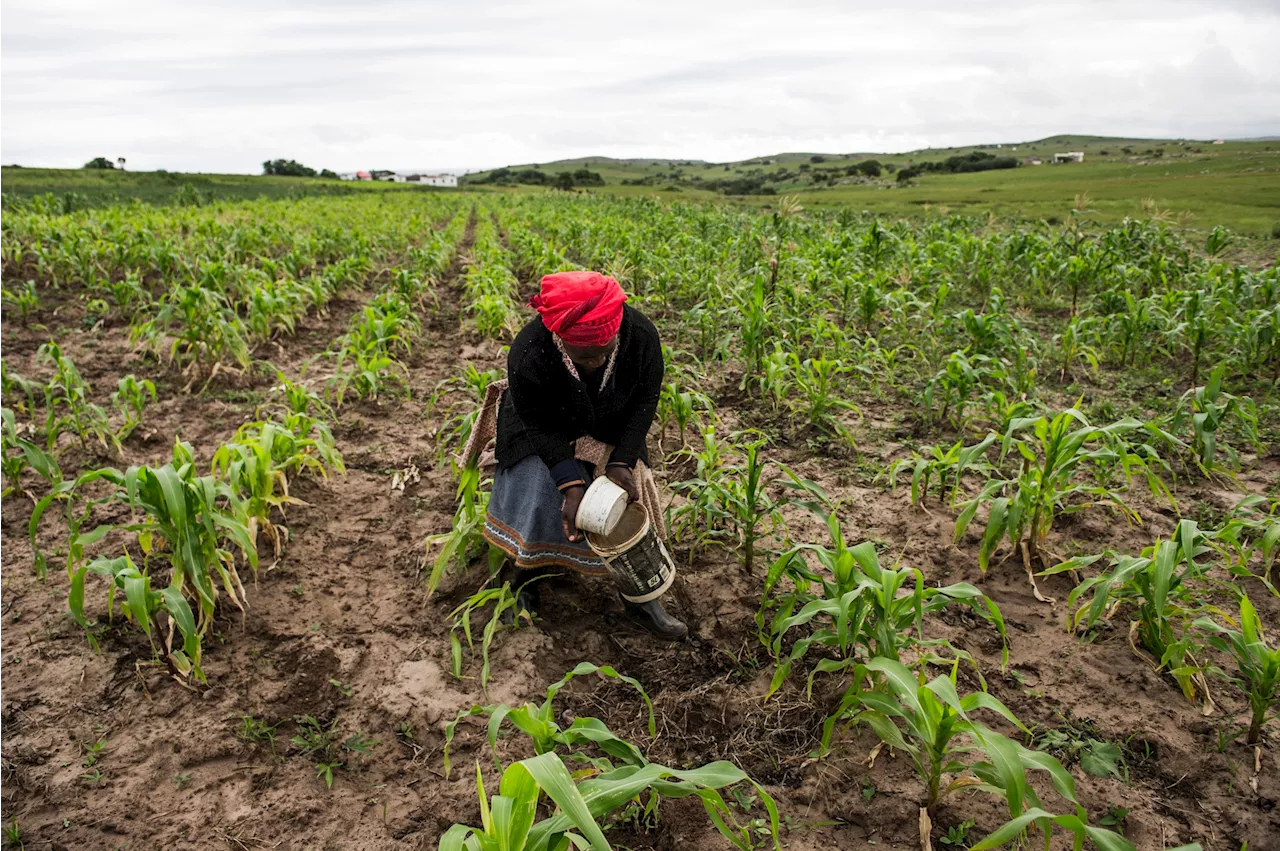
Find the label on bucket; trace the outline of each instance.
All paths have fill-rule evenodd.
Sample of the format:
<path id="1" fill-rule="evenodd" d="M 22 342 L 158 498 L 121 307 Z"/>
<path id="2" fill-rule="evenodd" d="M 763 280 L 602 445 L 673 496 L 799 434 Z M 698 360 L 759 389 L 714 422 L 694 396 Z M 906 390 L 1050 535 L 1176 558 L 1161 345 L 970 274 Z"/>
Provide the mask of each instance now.
<path id="1" fill-rule="evenodd" d="M 669 588 L 675 577 L 675 568 L 665 547 L 651 532 L 628 551 L 604 558 L 608 568 L 618 584 L 620 592 L 625 599 L 634 603 L 643 603 L 657 598 Z"/>

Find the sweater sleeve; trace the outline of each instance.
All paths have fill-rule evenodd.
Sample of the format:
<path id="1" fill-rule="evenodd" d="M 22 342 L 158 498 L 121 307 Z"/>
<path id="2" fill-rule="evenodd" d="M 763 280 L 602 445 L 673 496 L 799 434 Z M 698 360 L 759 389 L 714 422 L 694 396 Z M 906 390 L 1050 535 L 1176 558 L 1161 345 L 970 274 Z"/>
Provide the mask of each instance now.
<path id="1" fill-rule="evenodd" d="M 633 403 L 634 407 L 617 445 L 611 454 L 609 463 L 623 463 L 633 468 L 642 455 L 649 430 L 655 418 L 661 393 L 665 368 L 660 344 L 655 337 L 645 353 L 645 363 L 640 376 L 640 385 Z"/>
<path id="2" fill-rule="evenodd" d="M 545 404 L 550 396 L 542 384 L 536 371 L 521 368 L 517 347 L 513 346 L 508 357 L 508 375 L 512 378 L 509 387 L 515 411 L 523 425 L 525 434 L 539 457 L 547 466 L 559 490 L 587 483 L 584 468 L 576 459 L 572 442 L 556 431 L 553 420 L 554 410 Z"/>

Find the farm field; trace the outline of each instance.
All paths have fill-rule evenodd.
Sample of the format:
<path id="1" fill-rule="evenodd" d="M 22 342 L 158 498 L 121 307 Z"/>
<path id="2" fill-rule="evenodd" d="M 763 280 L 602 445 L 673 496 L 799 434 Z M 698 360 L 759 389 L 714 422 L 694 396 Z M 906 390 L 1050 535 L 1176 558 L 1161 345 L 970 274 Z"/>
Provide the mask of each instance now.
<path id="1" fill-rule="evenodd" d="M 3 223 L 3 819 L 6 840 L 32 848 L 461 848 L 463 830 L 529 818 L 542 841 L 568 830 L 615 848 L 943 849 L 1030 845 L 1116 849 L 1275 849 L 1280 791 L 1280 598 L 1273 583 L 1280 546 L 1280 272 L 1246 260 L 1228 229 L 1183 234 L 1161 219 L 1110 223 L 1064 211 L 1061 224 L 999 224 L 979 215 L 900 219 L 773 198 L 771 210 L 661 198 L 514 192 L 367 191 L 342 196 L 95 206 L 66 212 L 56 196 L 7 197 Z M 665 645 L 629 623 L 607 581 L 555 578 L 535 624 L 503 622 L 512 590 L 487 586 L 477 474 L 453 461 L 543 274 L 588 267 L 615 275 L 664 336 L 667 383 L 650 441 L 679 571 L 670 606 L 692 628 L 690 641 Z"/>

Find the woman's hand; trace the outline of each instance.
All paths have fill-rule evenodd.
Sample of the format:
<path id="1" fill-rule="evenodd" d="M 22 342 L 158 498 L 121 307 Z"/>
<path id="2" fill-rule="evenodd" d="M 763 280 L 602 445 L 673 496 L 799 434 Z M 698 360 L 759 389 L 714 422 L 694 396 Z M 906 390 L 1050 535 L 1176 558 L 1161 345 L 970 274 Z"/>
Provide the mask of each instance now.
<path id="1" fill-rule="evenodd" d="M 606 473 L 607 477 L 615 484 L 624 489 L 628 495 L 629 502 L 639 502 L 639 493 L 632 469 L 622 463 L 607 466 Z"/>
<path id="2" fill-rule="evenodd" d="M 578 542 L 581 537 L 576 526 L 576 516 L 586 490 L 584 486 L 578 485 L 566 489 L 564 493 L 564 501 L 562 507 L 562 519 L 564 535 L 569 542 Z"/>

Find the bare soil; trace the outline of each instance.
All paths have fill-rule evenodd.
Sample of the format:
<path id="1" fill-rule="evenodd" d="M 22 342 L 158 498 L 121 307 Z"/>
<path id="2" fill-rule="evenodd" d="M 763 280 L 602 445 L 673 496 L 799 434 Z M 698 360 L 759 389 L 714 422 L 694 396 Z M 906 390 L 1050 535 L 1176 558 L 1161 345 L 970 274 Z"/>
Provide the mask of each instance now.
<path id="1" fill-rule="evenodd" d="M 574 682 L 558 702 L 566 717 L 592 714 L 646 749 L 651 759 L 680 767 L 730 758 L 768 787 L 787 821 L 784 842 L 791 849 L 919 848 L 918 809 L 924 790 L 906 758 L 885 753 L 867 767 L 875 739 L 866 731 L 842 737 L 834 756 L 814 759 L 821 722 L 839 695 L 823 680 L 809 699 L 799 675 L 769 702 L 763 699 L 773 670 L 754 623 L 762 576 L 745 576 L 734 552 L 676 551 L 683 566 L 670 604 L 692 627 L 689 642 L 665 645 L 629 623 L 607 582 L 555 579 L 536 625 L 502 633 L 494 647 L 492 681 L 485 696 L 470 658 L 466 680 L 450 676 L 449 610 L 484 582 L 483 568 L 449 577 L 439 593 L 427 599 L 420 569 L 426 536 L 449 529 L 453 511 L 453 476 L 438 463 L 433 430 L 444 412 L 425 413 L 423 400 L 468 360 L 482 368 L 505 366 L 499 346 L 470 338 L 460 329 L 457 280 L 449 280 L 408 364 L 412 397 L 345 404 L 334 429 L 349 472 L 329 482 L 297 481 L 293 493 L 308 504 L 288 509 L 289 544 L 278 565 L 266 553 L 245 614 L 223 611 L 205 657 L 208 688 L 184 688 L 154 664 L 145 636 L 121 628 L 107 631 L 95 653 L 67 613 L 65 576 L 54 558 L 46 582 L 35 579 L 26 531 L 32 503 L 20 493 L 3 503 L 3 820 L 18 822 L 28 849 L 432 849 L 452 822 L 479 823 L 473 763 L 492 766 L 482 726 L 461 724 L 451 779 L 443 776 L 443 725 L 474 704 L 532 700 L 581 660 L 610 665 L 642 682 L 655 702 L 659 736 L 648 739 L 643 704 L 630 688 L 591 677 Z M 903 453 L 889 432 L 910 414 L 869 398 L 860 453 L 814 451 L 801 442 L 776 448 L 775 456 L 842 497 L 845 536 L 876 541 L 936 583 L 975 581 L 999 604 L 1009 624 L 1011 664 L 1000 673 L 999 641 L 988 626 L 958 613 L 928 625 L 980 659 L 991 691 L 1034 729 L 1083 724 L 1126 749 L 1130 782 L 1096 779 L 1073 767 L 1083 801 L 1095 820 L 1113 807 L 1128 809 L 1125 833 L 1142 850 L 1198 841 L 1211 851 L 1280 850 L 1280 764 L 1274 744 L 1255 752 L 1221 732 L 1242 721 L 1242 701 L 1225 685 L 1215 686 L 1219 712 L 1207 718 L 1133 654 L 1119 621 L 1082 644 L 1062 627 L 1069 579 L 1058 576 L 1042 583 L 1054 606 L 1036 601 L 1015 559 L 978 573 L 976 532 L 952 546 L 953 514 L 917 509 L 868 475 Z M 50 300 L 28 328 L 6 322 L 4 362 L 25 375 L 40 374 L 33 357 L 39 343 L 55 337 L 105 401 L 116 377 L 131 371 L 157 380 L 161 397 L 117 460 L 64 446 L 66 469 L 166 461 L 175 436 L 191 442 L 203 460 L 248 419 L 271 385 L 269 376 L 218 379 L 203 396 L 180 393 L 184 380 L 131 350 L 124 327 L 85 328 L 75 296 Z M 1133 528 L 1103 507 L 1073 515 L 1054 532 L 1060 549 L 1139 548 L 1174 527 L 1174 511 L 1138 498 L 1145 525 Z M 617 825 L 610 835 L 618 848 L 727 849 L 695 799 L 663 803 L 657 828 Z M 331 790 L 289 742 L 304 715 L 379 740 L 371 753 L 336 771 Z M 294 375 L 343 330 L 365 296 L 347 296 L 259 354 Z M 966 819 L 976 819 L 970 842 L 1005 820 L 994 798 L 978 793 L 950 797 L 935 820 L 934 841 Z M 276 725 L 274 741 L 247 741 L 237 734 L 246 715 Z M 52 515 L 41 525 L 41 541 L 53 553 L 65 549 L 65 531 Z M 98 782 L 84 778 L 86 747 L 102 740 Z M 1255 467 L 1253 487 L 1275 479 L 1274 460 Z M 421 478 L 393 491 L 392 475 L 413 466 Z M 1263 597 L 1263 621 L 1280 624 L 1275 598 Z M 522 740 L 500 742 L 505 758 L 524 756 Z M 660 478 L 679 478 L 682 468 L 658 461 Z M 105 600 L 91 593 L 88 605 L 105 621 Z M 729 405 L 721 411 L 730 421 L 750 415 Z M 1229 498 L 1204 490 L 1191 499 Z M 732 400 L 729 382 L 713 395 Z"/>

